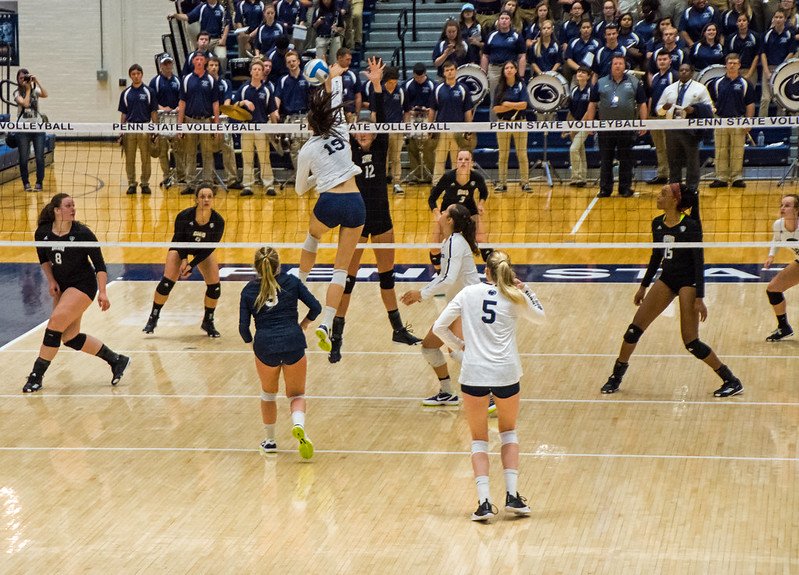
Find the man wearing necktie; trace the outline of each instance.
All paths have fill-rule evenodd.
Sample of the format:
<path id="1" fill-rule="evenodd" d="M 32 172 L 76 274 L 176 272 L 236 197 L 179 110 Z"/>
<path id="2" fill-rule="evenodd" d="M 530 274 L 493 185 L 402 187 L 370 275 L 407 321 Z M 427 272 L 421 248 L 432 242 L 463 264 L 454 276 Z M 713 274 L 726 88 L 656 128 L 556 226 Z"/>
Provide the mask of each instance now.
<path id="1" fill-rule="evenodd" d="M 695 117 L 712 117 L 713 109 L 712 101 L 705 85 L 692 79 L 694 70 L 692 65 L 685 63 L 678 68 L 679 80 L 666 88 L 658 101 L 656 109 L 657 114 L 668 119 L 679 119 Z M 666 130 L 666 138 L 669 166 L 669 183 L 682 183 L 682 170 L 684 165 L 686 170 L 685 184 L 692 191 L 697 191 L 700 178 L 699 147 L 703 134 L 701 130 L 680 130 Z"/>

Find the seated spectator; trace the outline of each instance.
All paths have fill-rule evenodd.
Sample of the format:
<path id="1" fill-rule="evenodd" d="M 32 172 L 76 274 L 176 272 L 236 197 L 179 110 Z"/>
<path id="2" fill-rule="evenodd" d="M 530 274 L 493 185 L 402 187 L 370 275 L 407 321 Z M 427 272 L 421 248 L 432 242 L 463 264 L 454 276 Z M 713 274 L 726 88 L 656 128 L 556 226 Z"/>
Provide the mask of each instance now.
<path id="1" fill-rule="evenodd" d="M 611 25 L 618 27 L 618 9 L 615 0 L 605 0 L 602 5 L 602 13 L 598 20 L 594 23 L 594 36 L 603 46 L 606 38 L 605 29 Z"/>
<path id="2" fill-rule="evenodd" d="M 570 77 L 581 67 L 591 68 L 600 46 L 599 42 L 593 38 L 593 27 L 589 19 L 584 19 L 581 24 L 580 29 L 580 36 L 571 41 L 565 50 L 564 57 L 565 64 L 564 69 Z"/>
<path id="3" fill-rule="evenodd" d="M 261 0 L 240 0 L 235 4 L 234 27 L 236 30 L 236 35 L 239 57 L 245 57 L 250 50 L 251 44 L 250 39 L 261 24 L 263 20 L 264 4 Z"/>
<path id="4" fill-rule="evenodd" d="M 638 36 L 644 45 L 643 49 L 645 49 L 646 45 L 653 37 L 658 25 L 658 18 L 659 0 L 643 0 L 641 3 L 641 10 L 642 18 L 634 25 L 633 30 Z"/>
<path id="5" fill-rule="evenodd" d="M 273 49 L 278 38 L 286 34 L 284 27 L 275 20 L 276 16 L 275 7 L 273 3 L 265 6 L 263 14 L 263 23 L 257 29 L 253 35 L 252 41 L 255 51 L 255 56 L 265 56 Z"/>
<path id="6" fill-rule="evenodd" d="M 718 14 L 714 8 L 708 5 L 707 0 L 691 0 L 691 6 L 685 9 L 679 22 L 678 29 L 681 37 L 689 49 L 697 42 L 701 40 L 704 27 L 710 22 L 716 23 L 718 19 Z"/>
<path id="7" fill-rule="evenodd" d="M 753 15 L 753 11 L 751 6 L 749 0 L 729 0 L 729 9 L 725 11 L 721 14 L 719 25 L 720 25 L 720 34 L 725 39 L 729 36 L 734 35 L 738 33 L 738 17 L 742 14 L 746 14 L 750 21 Z"/>
<path id="8" fill-rule="evenodd" d="M 197 5 L 189 14 L 174 13 L 169 16 L 170 19 L 176 19 L 190 23 L 199 22 L 200 29 L 208 33 L 210 37 L 209 49 L 219 58 L 222 68 L 226 70 L 227 54 L 226 44 L 230 26 L 230 19 L 223 5 L 217 0 L 207 0 L 204 4 Z"/>
<path id="9" fill-rule="evenodd" d="M 454 20 L 446 20 L 439 39 L 433 50 L 432 57 L 433 64 L 437 68 L 439 77 L 443 77 L 443 64 L 448 61 L 454 61 L 457 67 L 468 62 L 468 46 L 466 42 L 462 40 L 458 23 Z"/>
<path id="10" fill-rule="evenodd" d="M 621 15 L 619 19 L 619 31 L 618 40 L 621 45 L 627 48 L 627 58 L 634 68 L 639 68 L 643 66 L 645 62 L 645 47 L 642 41 L 633 30 L 633 16 L 629 11 Z"/>
<path id="11" fill-rule="evenodd" d="M 600 78 L 604 77 L 610 74 L 612 61 L 616 56 L 621 56 L 627 59 L 627 49 L 618 43 L 618 26 L 615 24 L 609 24 L 604 28 L 605 38 L 604 46 L 600 47 L 596 54 L 593 66 L 594 76 L 594 83 Z"/>
<path id="12" fill-rule="evenodd" d="M 750 19 L 745 13 L 738 16 L 737 24 L 738 28 L 736 34 L 725 37 L 725 56 L 732 53 L 737 54 L 740 58 L 740 74 L 751 83 L 755 83 L 757 78 L 757 72 L 759 61 L 759 56 L 761 49 L 761 39 L 759 35 L 749 29 Z"/>
<path id="13" fill-rule="evenodd" d="M 210 47 L 210 37 L 209 33 L 205 31 L 198 32 L 196 39 L 196 49 L 187 56 L 183 66 L 181 76 L 185 76 L 191 73 L 194 69 L 193 62 L 195 55 L 202 54 L 206 60 L 211 56 Z"/>
<path id="14" fill-rule="evenodd" d="M 718 27 L 715 23 L 711 22 L 705 26 L 703 33 L 703 37 L 701 41 L 695 43 L 689 54 L 689 61 L 697 72 L 700 72 L 711 65 L 724 63 L 724 53 L 722 45 L 718 42 Z"/>
<path id="15" fill-rule="evenodd" d="M 481 51 L 483 46 L 482 31 L 482 27 L 477 21 L 475 15 L 474 5 L 470 3 L 462 5 L 460 23 L 461 38 L 466 42 L 468 47 L 467 54 L 467 61 L 471 63 L 479 64 Z"/>
<path id="16" fill-rule="evenodd" d="M 581 1 L 575 1 L 571 6 L 569 12 L 569 18 L 564 21 L 558 33 L 557 38 L 563 52 L 564 52 L 571 41 L 580 36 L 580 27 L 585 15 L 585 11 Z"/>
<path id="17" fill-rule="evenodd" d="M 546 20 L 541 25 L 541 33 L 534 43 L 532 48 L 528 52 L 527 59 L 531 64 L 532 75 L 536 76 L 546 72 L 558 72 L 562 64 L 560 47 L 554 37 L 554 25 L 552 21 Z M 505 63 L 505 74 L 508 74 L 508 67 Z"/>

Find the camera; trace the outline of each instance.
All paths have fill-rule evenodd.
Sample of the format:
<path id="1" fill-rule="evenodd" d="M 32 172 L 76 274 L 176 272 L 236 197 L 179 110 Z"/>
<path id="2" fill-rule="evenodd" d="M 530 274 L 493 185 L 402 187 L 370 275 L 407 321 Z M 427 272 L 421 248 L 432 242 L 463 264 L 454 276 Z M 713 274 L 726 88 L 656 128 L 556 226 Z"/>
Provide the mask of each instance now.
<path id="1" fill-rule="evenodd" d="M 22 81 L 26 82 L 30 82 L 31 80 L 31 76 L 30 74 L 26 74 L 22 76 Z"/>

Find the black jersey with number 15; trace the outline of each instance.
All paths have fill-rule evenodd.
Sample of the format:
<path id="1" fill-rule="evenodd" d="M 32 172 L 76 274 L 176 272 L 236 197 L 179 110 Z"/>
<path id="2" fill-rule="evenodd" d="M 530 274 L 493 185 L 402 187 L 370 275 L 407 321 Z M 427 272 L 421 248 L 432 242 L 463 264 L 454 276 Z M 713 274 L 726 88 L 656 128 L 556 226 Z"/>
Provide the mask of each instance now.
<path id="1" fill-rule="evenodd" d="M 704 298 L 704 257 L 702 248 L 653 248 L 651 258 L 641 285 L 645 287 L 649 287 L 662 261 L 662 277 L 679 278 L 684 278 L 695 283 L 697 298 Z M 670 228 L 665 223 L 665 215 L 661 215 L 653 219 L 652 224 L 653 243 L 677 243 L 702 242 L 702 231 L 699 223 L 691 217 L 683 215 L 678 223 Z"/>

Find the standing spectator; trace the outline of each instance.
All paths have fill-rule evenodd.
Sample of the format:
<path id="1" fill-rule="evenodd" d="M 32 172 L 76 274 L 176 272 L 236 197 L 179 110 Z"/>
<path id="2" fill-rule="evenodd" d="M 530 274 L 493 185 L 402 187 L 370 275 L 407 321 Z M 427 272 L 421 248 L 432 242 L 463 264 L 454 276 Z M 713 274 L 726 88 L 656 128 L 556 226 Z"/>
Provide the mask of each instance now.
<path id="1" fill-rule="evenodd" d="M 236 28 L 236 35 L 239 57 L 245 57 L 250 47 L 250 41 L 251 37 L 262 23 L 265 6 L 261 0 L 239 0 L 235 5 L 234 27 Z"/>
<path id="2" fill-rule="evenodd" d="M 648 106 L 651 117 L 657 118 L 657 105 L 665 89 L 677 81 L 677 74 L 671 67 L 671 60 L 667 52 L 660 52 L 657 57 L 657 73 L 649 75 L 650 95 Z M 656 151 L 657 163 L 657 171 L 655 177 L 646 182 L 651 185 L 662 185 L 669 182 L 669 158 L 666 133 L 662 130 L 651 130 L 650 134 Z"/>
<path id="3" fill-rule="evenodd" d="M 438 42 L 434 47 L 432 54 L 432 60 L 435 67 L 437 68 L 439 77 L 443 78 L 443 67 L 444 63 L 451 60 L 458 66 L 468 62 L 468 45 L 461 37 L 458 23 L 454 20 L 446 20 Z"/>
<path id="4" fill-rule="evenodd" d="M 646 50 L 647 60 L 651 60 L 656 49 L 664 44 L 663 33 L 670 28 L 674 28 L 673 19 L 664 17 L 659 20 L 652 37 L 646 44 Z M 678 46 L 682 48 L 682 38 L 677 38 L 677 34 L 675 34 L 676 42 Z"/>
<path id="5" fill-rule="evenodd" d="M 591 68 L 600 45 L 598 41 L 592 37 L 593 26 L 589 20 L 585 19 L 581 22 L 580 29 L 580 36 L 572 40 L 567 47 L 564 53 L 564 70 L 568 70 L 573 75 L 579 68 L 584 67 Z"/>
<path id="6" fill-rule="evenodd" d="M 741 14 L 745 14 L 750 21 L 754 13 L 748 0 L 729 0 L 729 9 L 722 13 L 719 22 L 721 35 L 726 38 L 735 34 L 738 32 L 738 19 Z"/>
<path id="7" fill-rule="evenodd" d="M 605 40 L 604 45 L 600 47 L 596 54 L 593 65 L 594 77 L 594 84 L 600 78 L 608 76 L 611 71 L 611 66 L 614 59 L 618 56 L 624 58 L 626 63 L 627 53 L 627 48 L 618 43 L 618 26 L 615 24 L 608 24 L 604 29 Z"/>
<path id="8" fill-rule="evenodd" d="M 580 36 L 580 27 L 585 15 L 585 11 L 581 1 L 575 1 L 571 6 L 569 10 L 569 18 L 563 22 L 557 37 L 558 41 L 561 46 L 561 52 L 565 51 L 567 47 L 572 41 Z"/>
<path id="9" fill-rule="evenodd" d="M 345 23 L 346 46 L 357 52 L 362 51 L 363 35 L 363 22 L 364 0 L 349 0 L 349 8 L 347 12 Z"/>
<path id="10" fill-rule="evenodd" d="M 776 10 L 772 19 L 772 27 L 764 34 L 760 56 L 762 68 L 761 98 L 759 112 L 759 117 L 767 117 L 772 97 L 772 93 L 770 79 L 776 67 L 792 57 L 797 50 L 797 44 L 792 30 L 786 27 L 786 13 L 782 10 Z M 783 115 L 784 111 L 778 106 L 776 115 Z"/>
<path id="11" fill-rule="evenodd" d="M 174 60 L 169 54 L 165 53 L 159 60 L 159 66 L 160 74 L 150 80 L 149 86 L 155 97 L 158 112 L 161 116 L 158 121 L 163 121 L 165 114 L 174 115 L 171 120 L 175 121 L 180 98 L 180 79 L 173 74 Z M 185 168 L 185 155 L 182 144 L 182 140 L 174 136 L 159 136 L 159 160 L 164 179 L 159 185 L 167 189 L 175 182 L 185 182 L 186 177 Z M 175 167 L 173 172 L 170 166 L 170 149 L 171 149 Z"/>
<path id="12" fill-rule="evenodd" d="M 702 39 L 694 44 L 689 53 L 689 60 L 693 67 L 699 72 L 710 66 L 724 63 L 724 53 L 723 48 L 718 39 L 718 28 L 717 24 L 713 22 L 709 22 L 705 27 L 702 34 Z"/>
<path id="13" fill-rule="evenodd" d="M 436 86 L 433 97 L 432 108 L 436 111 L 435 120 L 439 122 L 471 122 L 473 114 L 472 110 L 473 104 L 469 92 L 456 78 L 456 65 L 452 62 L 446 62 L 444 66 L 444 81 Z M 449 154 L 451 165 L 455 167 L 459 148 L 455 134 L 451 132 L 440 132 L 435 153 L 435 159 L 433 175 L 434 186 L 445 172 L 447 155 Z M 467 140 L 474 136 L 470 134 L 465 134 Z"/>
<path id="14" fill-rule="evenodd" d="M 340 15 L 337 0 L 320 0 L 313 13 L 312 22 L 312 26 L 316 32 L 316 57 L 328 63 L 332 63 L 338 50 L 341 46 L 341 39 L 344 29 L 338 26 Z"/>
<path id="15" fill-rule="evenodd" d="M 717 117 L 724 118 L 754 117 L 755 101 L 754 89 L 751 83 L 740 75 L 741 62 L 738 54 L 730 53 L 725 57 L 726 75 L 712 82 L 709 86 L 709 92 L 715 104 Z M 742 178 L 745 141 L 749 128 L 714 129 L 716 178 L 708 187 L 714 188 L 725 187 L 731 182 L 733 187 L 745 189 L 746 185 Z"/>
<path id="16" fill-rule="evenodd" d="M 194 58 L 198 53 L 203 54 L 206 60 L 210 57 L 211 53 L 210 48 L 210 37 L 209 33 L 205 31 L 198 32 L 196 39 L 196 49 L 187 56 L 180 76 L 185 76 L 191 73 L 194 68 L 193 62 Z"/>
<path id="17" fill-rule="evenodd" d="M 642 19 L 637 22 L 632 30 L 637 34 L 644 46 L 652 39 L 657 28 L 658 24 L 657 20 L 658 16 L 659 4 L 658 0 L 642 0 L 641 7 Z"/>
<path id="18" fill-rule="evenodd" d="M 627 50 L 627 58 L 634 68 L 639 69 L 645 64 L 645 45 L 633 30 L 633 16 L 629 11 L 621 15 L 619 19 L 619 29 L 618 40 L 620 45 L 624 46 Z"/>
<path id="19" fill-rule="evenodd" d="M 520 70 L 526 70 L 527 63 L 525 45 L 520 35 L 511 28 L 511 15 L 503 11 L 499 16 L 497 22 L 497 29 L 489 35 L 484 45 L 481 61 L 481 67 L 487 75 L 489 87 L 489 93 L 494 94 L 502 74 L 502 70 L 505 62 L 510 61 L 515 62 Z"/>
<path id="20" fill-rule="evenodd" d="M 605 0 L 602 4 L 602 13 L 598 20 L 594 23 L 594 37 L 602 44 L 606 43 L 607 37 L 605 31 L 608 26 L 614 26 L 618 29 L 618 9 L 615 0 Z"/>
<path id="21" fill-rule="evenodd" d="M 157 121 L 157 104 L 153 92 L 142 83 L 143 71 L 140 65 L 134 64 L 129 67 L 129 76 L 132 82 L 131 86 L 124 90 L 120 96 L 118 110 L 121 114 L 120 123 L 145 123 Z M 137 149 L 141 157 L 141 193 L 145 195 L 151 194 L 149 183 L 151 171 L 150 140 L 152 135 L 145 133 L 127 133 L 122 136 L 122 144 L 126 159 L 126 171 L 128 183 L 127 195 L 135 195 L 137 186 L 136 175 L 136 155 Z"/>
<path id="22" fill-rule="evenodd" d="M 591 83 L 590 85 L 591 71 L 587 66 L 580 66 L 575 74 L 576 82 L 570 93 L 568 113 L 567 120 L 572 121 L 584 121 L 590 101 Z M 585 187 L 586 183 L 588 166 L 586 157 L 585 142 L 589 135 L 587 129 L 571 133 L 572 142 L 570 146 L 571 180 L 569 184 L 575 187 Z"/>
<path id="23" fill-rule="evenodd" d="M 347 47 L 341 47 L 336 54 L 336 61 L 342 69 L 341 79 L 343 92 L 342 97 L 344 104 L 344 109 L 348 124 L 357 121 L 362 105 L 362 101 L 361 84 L 358 73 L 350 68 L 352 61 L 352 53 Z"/>
<path id="24" fill-rule="evenodd" d="M 399 77 L 397 68 L 387 67 L 383 70 L 382 97 L 383 109 L 385 116 L 384 122 L 393 123 L 402 122 L 405 106 L 406 95 L 404 88 L 398 84 Z M 402 173 L 401 154 L 404 138 L 403 133 L 390 133 L 388 140 L 388 163 L 386 167 L 386 175 L 391 177 L 394 193 L 400 195 L 404 194 L 404 190 L 401 186 Z M 373 90 L 371 97 L 370 110 L 372 110 L 371 119 L 373 123 L 378 121 L 376 113 L 375 102 L 376 95 Z"/>
<path id="25" fill-rule="evenodd" d="M 227 54 L 226 42 L 230 27 L 230 19 L 223 5 L 217 0 L 206 0 L 206 2 L 197 6 L 188 14 L 174 13 L 169 17 L 191 23 L 199 22 L 201 30 L 206 31 L 210 37 L 209 49 L 219 58 L 222 68 L 226 70 Z"/>
<path id="26" fill-rule="evenodd" d="M 277 39 L 284 35 L 285 31 L 283 25 L 275 21 L 275 6 L 271 3 L 265 6 L 263 14 L 263 23 L 256 31 L 253 36 L 252 42 L 254 47 L 256 56 L 266 56 L 275 46 Z"/>
<path id="27" fill-rule="evenodd" d="M 194 71 L 182 79 L 180 99 L 178 109 L 178 123 L 219 123 L 219 95 L 215 80 L 206 71 L 206 57 L 201 53 L 197 53 L 193 58 Z M 195 188 L 199 189 L 201 183 L 208 187 L 213 186 L 215 178 L 214 163 L 215 136 L 192 132 L 184 135 L 187 186 L 180 194 L 185 195 L 195 195 Z M 197 175 L 197 147 L 199 143 L 202 159 L 202 173 Z"/>
<path id="28" fill-rule="evenodd" d="M 552 21 L 547 20 L 542 23 L 541 28 L 541 33 L 534 43 L 532 47 L 528 52 L 527 59 L 531 64 L 532 75 L 536 76 L 546 72 L 558 72 L 562 64 L 560 47 L 554 37 L 554 25 Z"/>
<path id="29" fill-rule="evenodd" d="M 701 40 L 703 31 L 706 25 L 710 22 L 717 22 L 719 16 L 713 7 L 708 5 L 707 0 L 691 0 L 691 6 L 685 9 L 680 20 L 678 28 L 681 37 L 688 48 L 692 48 L 693 44 Z"/>
<path id="30" fill-rule="evenodd" d="M 685 63 L 679 68 L 679 81 L 672 84 L 664 90 L 656 106 L 656 111 L 659 116 L 664 116 L 668 119 L 681 118 L 713 117 L 713 104 L 705 85 L 693 79 L 694 70 L 691 64 Z M 669 183 L 682 183 L 683 165 L 686 171 L 685 184 L 687 189 L 693 193 L 698 191 L 700 176 L 699 147 L 703 134 L 703 130 L 668 130 L 666 134 L 669 168 Z"/>
<path id="31" fill-rule="evenodd" d="M 290 121 L 292 116 L 305 115 L 308 111 L 308 105 L 310 85 L 301 72 L 299 55 L 291 49 L 286 56 L 286 64 L 288 68 L 288 73 L 280 79 L 276 87 L 276 105 L 281 119 Z M 292 163 L 296 170 L 297 155 L 304 142 L 299 138 L 291 136 L 290 152 Z"/>
<path id="32" fill-rule="evenodd" d="M 271 76 L 276 84 L 283 77 L 289 73 L 289 69 L 287 65 L 287 59 L 289 52 L 297 53 L 292 47 L 287 36 L 276 37 L 274 47 L 266 54 L 266 59 L 272 62 L 272 67 Z"/>
<path id="33" fill-rule="evenodd" d="M 45 172 L 45 152 L 46 134 L 42 132 L 18 132 L 18 147 L 20 176 L 25 191 L 42 191 Z M 39 98 L 48 98 L 48 94 L 37 77 L 24 68 L 20 68 L 16 76 L 18 87 L 14 94 L 14 100 L 18 107 L 18 121 L 31 123 L 42 122 L 42 117 L 39 110 Z M 37 186 L 32 190 L 29 181 L 28 166 L 31 142 L 33 144 L 36 169 Z"/>
<path id="34" fill-rule="evenodd" d="M 523 35 L 525 43 L 525 48 L 529 49 L 540 34 L 540 25 L 546 20 L 554 20 L 548 4 L 546 0 L 540 0 L 536 6 L 534 16 L 530 21 L 529 25 L 523 31 Z"/>
<path id="35" fill-rule="evenodd" d="M 511 121 L 524 120 L 529 106 L 529 97 L 522 77 L 519 70 L 514 62 L 509 61 L 504 64 L 503 73 L 496 93 L 492 97 L 494 111 L 500 121 Z M 498 176 L 499 182 L 495 187 L 495 192 L 500 193 L 507 191 L 507 177 L 511 140 L 513 140 L 519 168 L 519 179 L 522 191 L 529 192 L 533 191 L 529 182 L 529 165 L 527 151 L 527 132 L 503 132 L 497 132 L 498 150 L 499 154 L 498 163 L 499 172 Z"/>
<path id="36" fill-rule="evenodd" d="M 597 118 L 604 120 L 633 120 L 638 118 L 644 121 L 647 117 L 646 97 L 643 85 L 634 75 L 625 72 L 625 58 L 617 54 L 612 61 L 610 75 L 602 77 L 592 87 L 589 107 L 586 116 L 586 120 L 593 120 Z M 632 187 L 634 160 L 632 149 L 635 139 L 635 133 L 628 131 L 603 131 L 599 133 L 600 164 L 600 190 L 597 197 L 607 197 L 611 195 L 613 187 L 613 161 L 619 160 L 619 196 L 631 198 L 634 194 Z"/>
<path id="37" fill-rule="evenodd" d="M 753 83 L 757 80 L 757 74 L 761 44 L 761 39 L 758 34 L 750 30 L 750 18 L 744 14 L 740 14 L 737 21 L 738 28 L 736 34 L 726 37 L 724 46 L 725 56 L 731 53 L 735 53 L 739 55 L 741 63 L 742 75 L 748 80 Z"/>
<path id="38" fill-rule="evenodd" d="M 655 49 L 651 56 L 648 70 L 651 82 L 651 77 L 657 70 L 657 60 L 660 54 L 667 54 L 670 58 L 671 69 L 676 73 L 681 65 L 686 61 L 686 56 L 683 50 L 679 46 L 677 42 L 677 30 L 674 28 L 668 28 L 662 33 L 663 44 Z"/>
<path id="39" fill-rule="evenodd" d="M 467 61 L 471 63 L 479 64 L 481 51 L 483 46 L 482 31 L 481 25 L 476 21 L 475 14 L 474 5 L 470 3 L 462 5 L 460 23 L 461 38 L 466 42 L 468 47 L 467 54 Z"/>
<path id="40" fill-rule="evenodd" d="M 283 27 L 287 36 L 292 37 L 295 24 L 300 24 L 306 20 L 306 8 L 300 2 L 300 0 L 279 0 L 276 4 L 276 19 Z"/>
<path id="41" fill-rule="evenodd" d="M 413 68 L 413 77 L 404 84 L 406 95 L 405 122 L 432 121 L 434 117 L 432 106 L 435 85 L 426 73 L 426 66 L 422 63 L 416 63 Z M 430 134 L 424 134 L 422 138 L 412 136 L 408 143 L 408 151 L 411 174 L 422 174 L 417 179 L 424 183 L 429 182 L 430 175 L 434 172 L 434 160 L 436 145 L 436 139 Z"/>
<path id="42" fill-rule="evenodd" d="M 239 179 L 235 157 L 234 146 L 232 135 L 228 133 L 220 136 L 217 141 L 217 145 L 215 151 L 221 153 L 223 162 L 224 176 L 224 181 L 227 188 L 232 189 L 241 189 L 241 183 Z M 232 86 L 228 80 L 220 76 L 220 61 L 216 56 L 212 54 L 207 65 L 207 70 L 210 76 L 215 80 L 218 91 L 220 105 L 231 105 L 233 96 Z"/>

